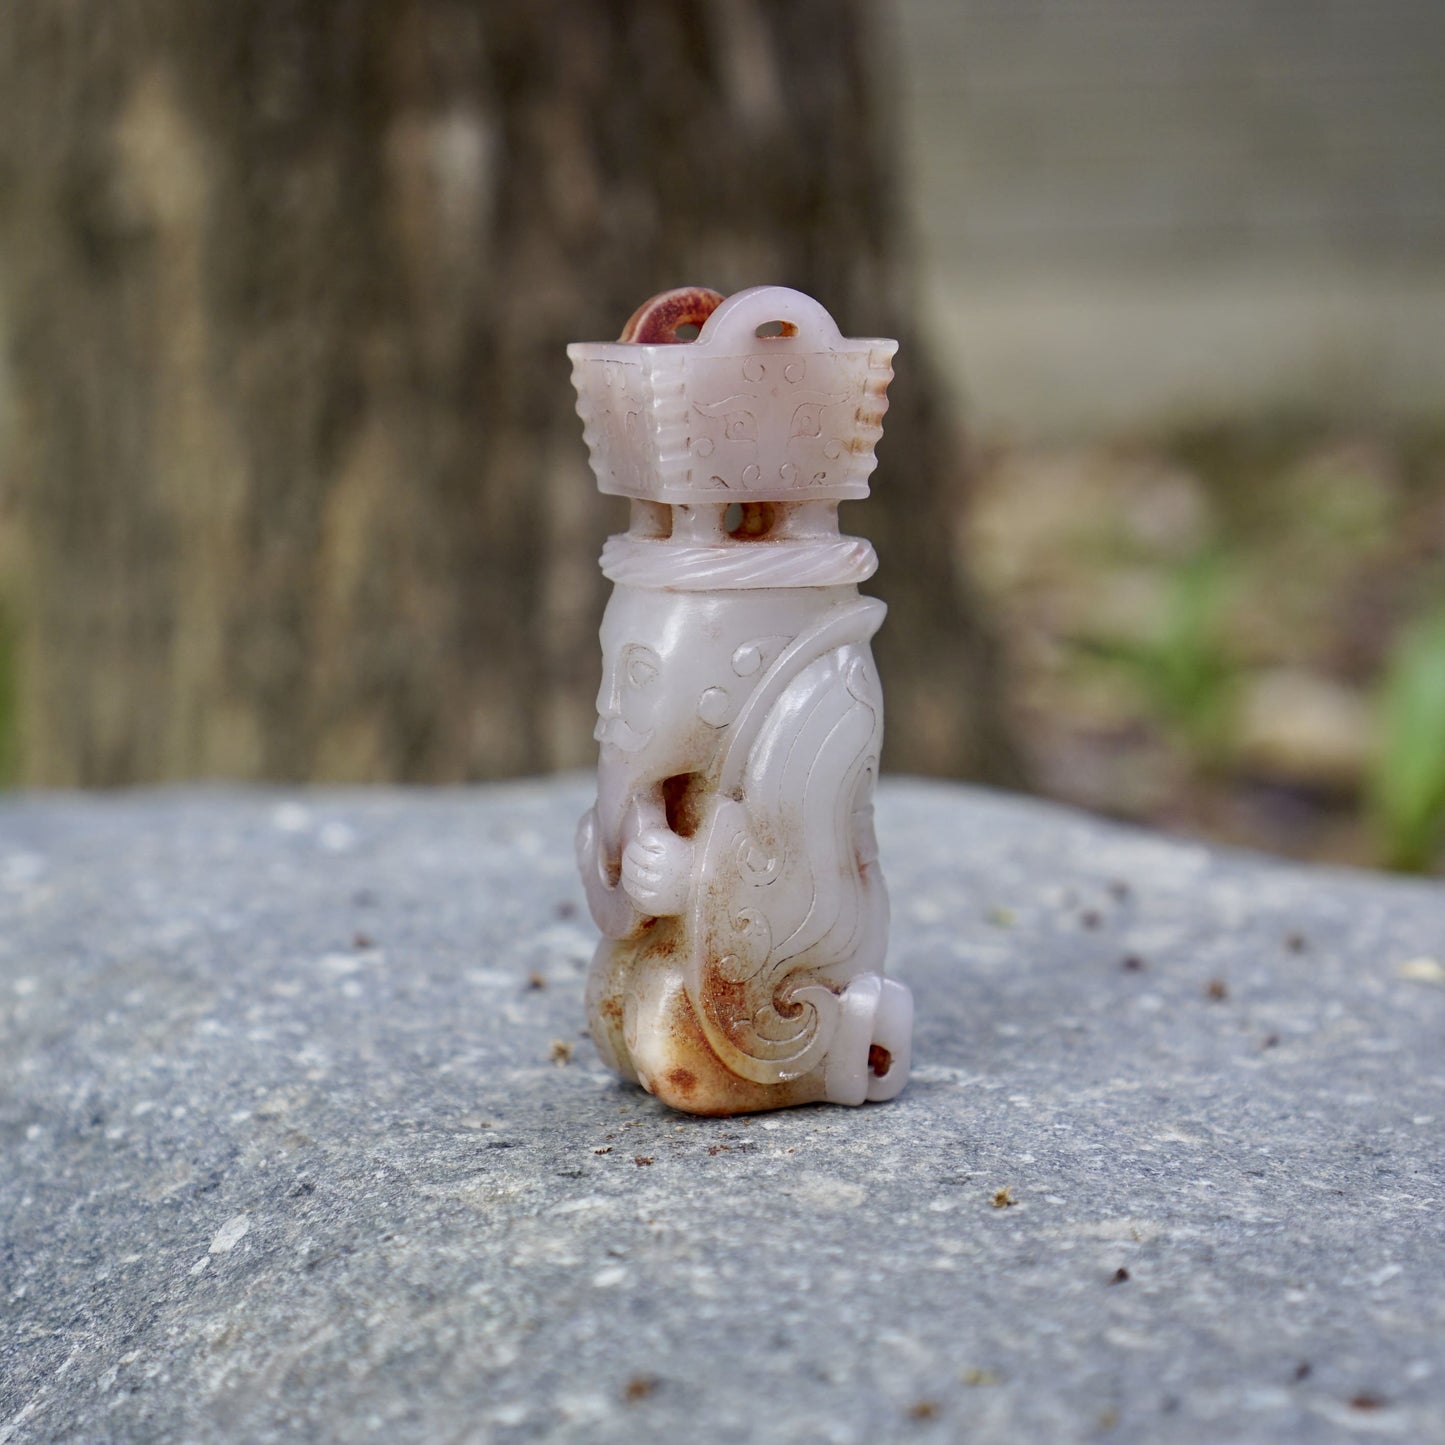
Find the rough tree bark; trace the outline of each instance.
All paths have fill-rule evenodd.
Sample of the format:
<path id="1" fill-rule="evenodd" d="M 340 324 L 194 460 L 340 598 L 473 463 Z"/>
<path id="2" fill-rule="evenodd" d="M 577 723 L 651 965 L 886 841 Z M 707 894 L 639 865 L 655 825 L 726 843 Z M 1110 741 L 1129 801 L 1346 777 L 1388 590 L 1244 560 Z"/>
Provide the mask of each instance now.
<path id="1" fill-rule="evenodd" d="M 139 0 L 111 5 L 29 0 L 0 12 L 0 441 L 10 496 L 23 777 L 32 783 L 101 785 L 180 776 L 431 780 L 503 776 L 590 761 L 601 538 L 622 520 L 588 478 L 562 350 L 568 339 L 612 337 L 640 298 L 671 284 L 792 284 L 819 296 L 851 334 L 893 334 L 904 343 L 874 499 L 858 519 L 884 559 L 876 589 L 893 607 L 878 653 L 889 689 L 892 766 L 1012 778 L 990 638 L 955 560 L 962 449 L 912 318 L 887 87 L 888 47 L 873 0 L 574 0 L 226 0 Z"/>

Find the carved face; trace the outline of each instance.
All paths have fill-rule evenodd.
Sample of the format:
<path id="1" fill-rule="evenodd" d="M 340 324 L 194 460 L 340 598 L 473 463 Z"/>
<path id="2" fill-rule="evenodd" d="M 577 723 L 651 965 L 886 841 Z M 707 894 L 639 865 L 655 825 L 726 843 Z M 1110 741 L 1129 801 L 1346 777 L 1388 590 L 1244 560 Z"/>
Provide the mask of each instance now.
<path id="1" fill-rule="evenodd" d="M 605 658 L 603 683 L 597 703 L 599 717 L 593 736 L 602 744 L 625 753 L 637 753 L 655 737 L 657 717 L 665 691 L 662 685 L 662 658 L 653 646 L 641 641 L 628 641 L 621 645 L 615 656 Z"/>
<path id="2" fill-rule="evenodd" d="M 718 646 L 697 623 L 684 595 L 619 588 L 609 604 L 602 626 L 603 677 L 597 700 L 598 720 L 594 735 L 600 743 L 603 766 L 621 769 L 638 785 L 705 765 L 700 758 L 715 729 L 702 723 L 697 713 L 698 695 L 713 682 L 718 662 Z"/>
<path id="3" fill-rule="evenodd" d="M 603 678 L 597 701 L 598 720 L 594 735 L 600 741 L 603 772 L 624 773 L 630 787 L 640 787 L 680 773 L 707 770 L 725 739 L 729 723 L 798 626 L 780 601 L 778 592 L 687 593 L 617 587 L 609 604 L 602 624 Z M 812 599 L 806 599 L 805 611 L 812 611 Z"/>

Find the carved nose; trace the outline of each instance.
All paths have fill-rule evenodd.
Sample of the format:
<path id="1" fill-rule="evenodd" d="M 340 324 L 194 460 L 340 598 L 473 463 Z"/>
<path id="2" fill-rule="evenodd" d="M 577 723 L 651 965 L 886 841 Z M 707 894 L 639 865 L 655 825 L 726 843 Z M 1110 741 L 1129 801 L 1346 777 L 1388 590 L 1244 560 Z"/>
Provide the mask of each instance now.
<path id="1" fill-rule="evenodd" d="M 618 680 L 615 676 L 607 675 L 604 679 L 596 701 L 598 719 L 593 735 L 595 740 L 601 741 L 608 724 L 621 716 Z"/>
<path id="2" fill-rule="evenodd" d="M 597 700 L 598 719 L 594 729 L 593 738 L 599 742 L 605 741 L 607 733 L 623 720 L 619 690 L 615 685 L 605 685 Z"/>

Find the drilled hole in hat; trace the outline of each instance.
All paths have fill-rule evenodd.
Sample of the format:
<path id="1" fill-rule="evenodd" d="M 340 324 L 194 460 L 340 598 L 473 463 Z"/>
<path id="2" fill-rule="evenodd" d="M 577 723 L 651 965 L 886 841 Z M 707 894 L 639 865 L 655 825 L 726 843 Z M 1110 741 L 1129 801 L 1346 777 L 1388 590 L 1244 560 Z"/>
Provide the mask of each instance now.
<path id="1" fill-rule="evenodd" d="M 630 507 L 630 531 L 632 535 L 646 538 L 665 539 L 673 534 L 673 508 L 668 504 L 637 498 L 633 498 Z"/>
<path id="2" fill-rule="evenodd" d="M 683 322 L 675 327 L 672 334 L 674 339 L 678 342 L 689 342 L 694 340 L 698 337 L 701 328 L 698 324 L 691 322 Z"/>
<path id="3" fill-rule="evenodd" d="M 735 541 L 753 541 L 767 537 L 773 529 L 776 518 L 774 504 L 767 502 L 734 502 L 726 510 L 723 523 L 726 534 Z"/>
<path id="4" fill-rule="evenodd" d="M 795 337 L 798 333 L 798 327 L 792 323 L 780 320 L 775 320 L 758 325 L 755 331 L 755 336 L 760 339 L 769 339 L 783 337 Z"/>

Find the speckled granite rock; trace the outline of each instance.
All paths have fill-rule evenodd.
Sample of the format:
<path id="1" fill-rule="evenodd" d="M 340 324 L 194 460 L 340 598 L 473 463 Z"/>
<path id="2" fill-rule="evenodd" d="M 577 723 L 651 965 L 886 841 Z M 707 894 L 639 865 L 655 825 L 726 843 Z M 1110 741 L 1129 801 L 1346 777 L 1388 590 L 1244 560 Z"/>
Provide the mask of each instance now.
<path id="1" fill-rule="evenodd" d="M 1340 873 L 1303 871 L 1136 834 L 1043 806 L 942 786 L 894 783 L 879 799 L 882 842 L 896 907 L 892 966 L 916 991 L 916 1080 L 896 1104 L 714 1121 L 682 1118 L 608 1079 L 580 1038 L 582 977 L 593 941 L 572 873 L 569 839 L 588 784 L 571 780 L 468 792 L 285 795 L 207 791 L 11 801 L 0 807 L 0 1441 L 941 1441 L 1319 1441 L 1355 1432 L 1445 1440 L 1445 889 Z"/>

